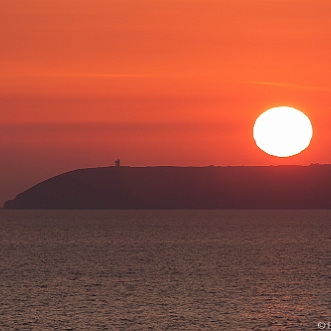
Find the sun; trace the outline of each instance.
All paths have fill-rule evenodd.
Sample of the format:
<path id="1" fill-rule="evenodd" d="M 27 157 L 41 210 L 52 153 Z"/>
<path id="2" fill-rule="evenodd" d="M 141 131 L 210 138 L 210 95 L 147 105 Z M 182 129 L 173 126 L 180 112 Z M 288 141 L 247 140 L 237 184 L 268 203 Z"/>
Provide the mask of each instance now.
<path id="1" fill-rule="evenodd" d="M 288 157 L 298 154 L 308 147 L 312 138 L 313 132 L 312 124 L 307 116 L 302 112 L 294 108 L 286 106 L 272 108 L 266 111 L 259 116 L 256 121 L 253 128 L 253 136 L 258 147 L 265 152 L 270 155 L 278 157 Z"/>

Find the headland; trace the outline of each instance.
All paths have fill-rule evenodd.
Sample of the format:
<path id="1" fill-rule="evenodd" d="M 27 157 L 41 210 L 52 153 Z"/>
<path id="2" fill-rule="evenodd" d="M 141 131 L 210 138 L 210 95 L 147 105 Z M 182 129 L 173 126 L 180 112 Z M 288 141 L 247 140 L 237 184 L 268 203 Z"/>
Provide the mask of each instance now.
<path id="1" fill-rule="evenodd" d="M 79 169 L 64 173 L 44 181 L 17 195 L 15 199 L 5 202 L 4 209 L 331 209 L 331 165 L 313 165 L 307 166 L 285 165 L 283 166 L 236 166 L 220 167 L 216 166 L 198 167 L 159 166 L 155 167 L 135 167 L 119 166 Z"/>

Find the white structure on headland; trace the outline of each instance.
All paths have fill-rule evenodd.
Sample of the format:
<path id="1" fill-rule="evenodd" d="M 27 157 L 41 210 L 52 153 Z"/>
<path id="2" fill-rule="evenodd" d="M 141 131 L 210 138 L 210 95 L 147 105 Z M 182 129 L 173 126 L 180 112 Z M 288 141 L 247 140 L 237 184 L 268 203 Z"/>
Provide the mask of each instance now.
<path id="1" fill-rule="evenodd" d="M 115 167 L 120 167 L 120 159 L 116 159 L 118 160 L 115 160 Z"/>

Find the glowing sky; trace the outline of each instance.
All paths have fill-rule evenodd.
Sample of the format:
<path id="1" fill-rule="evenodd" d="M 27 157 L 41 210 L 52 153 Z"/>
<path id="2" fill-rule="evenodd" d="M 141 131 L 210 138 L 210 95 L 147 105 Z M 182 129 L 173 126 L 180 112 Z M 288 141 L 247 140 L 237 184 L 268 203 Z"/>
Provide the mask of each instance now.
<path id="1" fill-rule="evenodd" d="M 11 0 L 0 2 L 0 186 L 0 204 L 37 182 L 66 171 L 78 168 L 113 165 L 116 158 L 120 158 L 123 164 L 135 166 L 154 165 L 253 165 L 331 163 L 331 31 L 330 27 L 331 7 L 330 0 L 135 0 Z M 251 132 L 256 118 L 267 108 L 288 105 L 304 111 L 311 119 L 314 129 L 314 136 L 309 148 L 297 156 L 287 159 L 278 159 L 264 153 L 256 147 Z"/>

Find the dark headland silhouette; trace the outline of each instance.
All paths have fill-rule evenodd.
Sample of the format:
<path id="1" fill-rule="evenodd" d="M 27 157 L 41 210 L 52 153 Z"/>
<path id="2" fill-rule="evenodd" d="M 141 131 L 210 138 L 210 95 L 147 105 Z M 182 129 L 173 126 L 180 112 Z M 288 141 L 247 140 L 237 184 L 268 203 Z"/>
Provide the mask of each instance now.
<path id="1" fill-rule="evenodd" d="M 7 201 L 4 205 L 4 209 L 331 209 L 331 165 L 289 166 L 274 166 L 184 167 L 167 166 L 149 167 L 127 167 L 117 166 L 81 169 L 68 172 L 44 181 L 17 195 L 15 199 Z"/>

